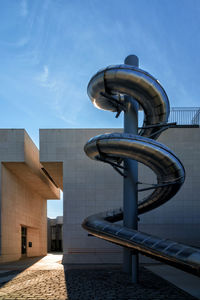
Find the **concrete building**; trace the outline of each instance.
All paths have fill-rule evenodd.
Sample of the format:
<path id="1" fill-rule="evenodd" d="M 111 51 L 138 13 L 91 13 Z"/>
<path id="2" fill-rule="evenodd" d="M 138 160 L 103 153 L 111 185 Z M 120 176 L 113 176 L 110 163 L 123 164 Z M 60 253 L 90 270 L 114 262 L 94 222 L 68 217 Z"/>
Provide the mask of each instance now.
<path id="1" fill-rule="evenodd" d="M 41 162 L 52 177 L 57 185 L 63 190 L 64 214 L 63 235 L 63 241 L 64 263 L 117 263 L 121 262 L 122 256 L 122 248 L 110 243 L 91 236 L 81 227 L 82 220 L 92 214 L 122 206 L 123 188 L 123 178 L 109 166 L 100 162 L 91 161 L 85 154 L 83 150 L 84 145 L 88 139 L 96 135 L 108 132 L 118 132 L 121 130 L 113 129 L 46 129 L 40 131 L 40 158 Z M 145 232 L 165 238 L 171 239 L 195 246 L 200 246 L 200 223 L 199 218 L 200 204 L 199 200 L 200 160 L 200 129 L 189 126 L 181 126 L 178 128 L 171 128 L 162 133 L 158 141 L 166 145 L 175 152 L 182 162 L 185 167 L 186 173 L 186 180 L 179 193 L 168 202 L 155 210 L 140 217 L 139 230 Z M 139 166 L 139 181 L 145 183 L 154 183 L 155 177 L 152 171 L 141 165 Z"/>
<path id="2" fill-rule="evenodd" d="M 63 216 L 59 216 L 54 219 L 52 219 L 48 218 L 47 223 L 47 248 L 48 252 L 56 251 L 57 252 L 62 252 L 63 250 L 63 245 L 62 247 L 63 242 L 62 240 L 63 232 Z"/>
<path id="3" fill-rule="evenodd" d="M 59 199 L 59 189 L 55 186 L 50 177 L 39 161 L 39 151 L 24 129 L 1 129 L 0 132 L 0 174 L 1 178 L 0 183 L 0 222 L 1 226 L 0 245 L 0 262 L 6 262 L 20 259 L 23 256 L 34 256 L 45 255 L 47 252 L 47 204 L 46 206 L 47 199 Z"/>
<path id="4" fill-rule="evenodd" d="M 0 262 L 16 260 L 25 255 L 30 256 L 46 255 L 47 249 L 47 234 L 46 199 L 59 199 L 59 188 L 63 190 L 64 213 L 63 218 L 63 243 L 64 263 L 119 263 L 122 259 L 122 248 L 92 236 L 82 229 L 81 223 L 89 215 L 115 208 L 122 207 L 123 195 L 123 178 L 108 165 L 103 163 L 90 160 L 83 151 L 84 146 L 87 140 L 96 135 L 108 132 L 118 132 L 122 129 L 40 129 L 40 158 L 39 151 L 25 131 L 18 129 L 1 129 L 0 134 L 0 158 L 1 162 L 0 201 L 1 232 L 0 241 Z M 198 197 L 199 192 L 200 146 L 200 127 L 188 125 L 169 129 L 162 133 L 158 140 L 174 151 L 180 159 L 185 167 L 186 173 L 186 180 L 179 193 L 168 202 L 155 210 L 140 216 L 139 230 L 148 233 L 199 247 L 200 243 L 199 215 L 200 205 Z M 51 233 L 51 240 L 53 240 L 49 249 L 54 250 L 61 249 L 61 218 L 49 222 L 52 228 Z M 148 183 L 155 183 L 155 175 L 146 167 L 139 165 L 139 182 Z M 145 196 L 141 192 L 140 198 Z"/>

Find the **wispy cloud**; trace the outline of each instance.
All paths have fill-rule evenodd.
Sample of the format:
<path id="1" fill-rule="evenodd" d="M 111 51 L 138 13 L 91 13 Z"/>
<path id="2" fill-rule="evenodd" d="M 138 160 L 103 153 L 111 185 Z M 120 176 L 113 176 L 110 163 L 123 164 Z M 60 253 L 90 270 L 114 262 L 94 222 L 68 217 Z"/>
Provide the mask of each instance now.
<path id="1" fill-rule="evenodd" d="M 26 17 L 28 14 L 28 7 L 27 0 L 21 0 L 20 7 L 20 14 L 22 17 Z"/>
<path id="2" fill-rule="evenodd" d="M 48 66 L 45 65 L 43 68 L 43 71 L 38 75 L 37 75 L 35 79 L 39 82 L 41 86 L 48 86 L 49 84 L 49 71 Z"/>
<path id="3" fill-rule="evenodd" d="M 17 47 L 23 47 L 28 44 L 29 40 L 29 38 L 25 37 L 23 37 L 17 41 L 15 45 Z"/>
<path id="4" fill-rule="evenodd" d="M 5 41 L 0 41 L 0 44 L 7 47 L 14 47 L 19 48 L 23 47 L 27 45 L 29 41 L 29 38 L 25 36 L 20 38 L 16 41 L 11 42 Z"/>
<path id="5" fill-rule="evenodd" d="M 66 76 L 66 74 L 51 74 L 49 67 L 45 65 L 40 73 L 34 78 L 40 86 L 46 89 L 46 94 L 49 95 L 48 101 L 47 103 L 54 112 L 57 117 L 58 118 L 66 123 L 70 126 L 76 126 L 77 122 L 78 116 L 82 108 L 85 104 L 84 103 L 83 94 L 81 88 L 77 88 L 76 84 L 72 80 L 72 78 Z M 78 104 L 74 110 L 74 98 Z"/>

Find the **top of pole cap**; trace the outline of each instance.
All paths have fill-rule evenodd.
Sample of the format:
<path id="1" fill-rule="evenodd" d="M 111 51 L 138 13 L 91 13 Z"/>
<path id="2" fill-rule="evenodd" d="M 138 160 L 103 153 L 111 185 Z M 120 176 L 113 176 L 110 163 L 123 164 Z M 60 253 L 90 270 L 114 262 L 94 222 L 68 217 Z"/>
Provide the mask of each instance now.
<path id="1" fill-rule="evenodd" d="M 135 55 L 130 55 L 126 57 L 124 61 L 124 64 L 131 65 L 137 67 L 139 66 L 139 58 Z"/>

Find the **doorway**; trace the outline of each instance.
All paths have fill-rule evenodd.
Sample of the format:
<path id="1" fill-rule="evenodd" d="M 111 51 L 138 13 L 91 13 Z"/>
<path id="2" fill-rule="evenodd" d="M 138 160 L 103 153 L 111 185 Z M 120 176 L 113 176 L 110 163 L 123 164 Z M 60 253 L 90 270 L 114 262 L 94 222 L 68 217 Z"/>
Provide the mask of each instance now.
<path id="1" fill-rule="evenodd" d="M 27 228 L 22 226 L 21 229 L 21 252 L 22 256 L 26 256 L 27 252 Z"/>

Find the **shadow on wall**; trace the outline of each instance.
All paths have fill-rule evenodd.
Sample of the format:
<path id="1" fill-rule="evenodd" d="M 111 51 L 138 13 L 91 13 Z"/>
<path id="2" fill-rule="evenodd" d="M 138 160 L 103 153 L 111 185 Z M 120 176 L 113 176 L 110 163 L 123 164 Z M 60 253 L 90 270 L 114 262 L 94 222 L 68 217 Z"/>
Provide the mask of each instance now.
<path id="1" fill-rule="evenodd" d="M 33 265 L 44 257 L 45 256 L 41 256 L 39 257 L 27 258 L 23 258 L 15 262 L 11 262 L 3 263 L 0 264 L 0 288 L 4 287 L 3 286 L 14 278 L 21 273 Z"/>

